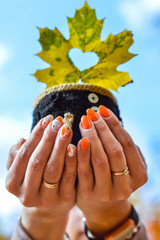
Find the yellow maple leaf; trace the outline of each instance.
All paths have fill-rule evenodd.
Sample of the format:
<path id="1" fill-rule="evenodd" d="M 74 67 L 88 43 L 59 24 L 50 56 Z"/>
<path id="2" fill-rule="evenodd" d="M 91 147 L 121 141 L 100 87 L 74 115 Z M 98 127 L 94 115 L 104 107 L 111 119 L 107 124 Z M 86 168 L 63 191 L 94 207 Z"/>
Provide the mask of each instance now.
<path id="1" fill-rule="evenodd" d="M 116 68 L 136 55 L 128 52 L 129 47 L 133 44 L 132 33 L 126 30 L 120 33 L 115 36 L 111 34 L 107 37 L 105 41 L 101 41 L 100 35 L 103 25 L 104 19 L 100 20 L 97 20 L 95 10 L 91 9 L 86 2 L 81 9 L 77 10 L 73 18 L 68 18 L 68 23 L 70 32 L 70 36 L 69 40 L 65 39 L 58 29 L 51 30 L 47 28 L 43 29 L 39 29 L 40 33 L 40 37 L 39 41 L 42 46 L 42 51 L 37 54 L 41 59 L 50 64 L 49 68 L 42 70 L 38 70 L 34 75 L 38 81 L 46 83 L 48 88 L 58 84 L 69 83 L 77 83 L 81 79 L 83 83 L 88 83 L 100 86 L 117 91 L 119 86 L 124 86 L 132 81 L 127 72 L 118 72 Z M 80 49 L 84 52 L 93 52 L 97 54 L 99 58 L 99 62 L 94 66 L 83 71 L 80 71 L 73 63 L 69 56 L 69 52 L 72 48 L 76 48 Z"/>

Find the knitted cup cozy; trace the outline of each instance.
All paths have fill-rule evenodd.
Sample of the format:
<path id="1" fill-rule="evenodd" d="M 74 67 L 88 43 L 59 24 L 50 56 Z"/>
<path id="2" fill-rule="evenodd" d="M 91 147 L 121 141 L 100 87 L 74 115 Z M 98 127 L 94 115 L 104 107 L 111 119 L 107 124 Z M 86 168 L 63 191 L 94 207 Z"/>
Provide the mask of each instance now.
<path id="1" fill-rule="evenodd" d="M 85 115 L 88 108 L 92 108 L 93 110 L 98 111 L 98 106 L 103 105 L 110 109 L 119 119 L 121 121 L 120 115 L 116 100 L 110 91 L 109 91 L 104 88 L 88 84 L 75 84 L 64 84 L 52 87 L 47 89 L 41 94 L 37 97 L 34 103 L 33 120 L 32 129 L 38 122 L 42 118 L 52 113 L 55 119 L 57 116 L 61 116 L 69 119 L 70 117 L 73 131 L 72 143 L 76 145 L 80 139 L 81 135 L 79 129 L 79 123 L 82 115 Z"/>

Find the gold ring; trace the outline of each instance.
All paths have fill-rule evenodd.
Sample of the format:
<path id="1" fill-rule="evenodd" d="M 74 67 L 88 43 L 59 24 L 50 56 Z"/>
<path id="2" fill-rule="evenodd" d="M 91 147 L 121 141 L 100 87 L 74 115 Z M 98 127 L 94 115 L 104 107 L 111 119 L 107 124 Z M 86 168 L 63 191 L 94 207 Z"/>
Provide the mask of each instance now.
<path id="1" fill-rule="evenodd" d="M 124 175 L 128 175 L 129 173 L 128 167 L 126 167 L 123 171 L 119 172 L 113 172 L 112 170 L 113 175 L 117 176 Z"/>
<path id="2" fill-rule="evenodd" d="M 59 184 L 59 182 L 52 184 L 47 183 L 43 178 L 43 184 L 46 188 L 51 189 L 52 189 L 56 188 Z"/>

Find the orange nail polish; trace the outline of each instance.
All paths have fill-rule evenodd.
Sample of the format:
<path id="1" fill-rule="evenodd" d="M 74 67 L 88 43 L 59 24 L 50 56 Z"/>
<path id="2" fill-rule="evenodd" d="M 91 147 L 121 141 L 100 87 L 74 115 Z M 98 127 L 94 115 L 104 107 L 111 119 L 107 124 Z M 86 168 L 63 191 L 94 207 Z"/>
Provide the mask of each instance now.
<path id="1" fill-rule="evenodd" d="M 89 143 L 88 139 L 84 137 L 83 137 L 80 142 L 80 146 L 83 151 L 86 151 L 88 149 Z"/>
<path id="2" fill-rule="evenodd" d="M 98 115 L 93 109 L 89 108 L 88 110 L 87 108 L 87 115 L 90 120 L 94 122 L 95 121 L 99 120 L 99 116 Z"/>
<path id="3" fill-rule="evenodd" d="M 70 153 L 74 153 L 75 149 L 75 146 L 73 144 L 69 144 L 67 148 L 67 152 Z"/>
<path id="4" fill-rule="evenodd" d="M 68 124 L 64 124 L 60 130 L 60 136 L 64 138 L 67 138 L 69 136 L 71 128 L 70 127 Z"/>
<path id="5" fill-rule="evenodd" d="M 63 118 L 60 116 L 59 116 L 55 119 L 61 122 L 62 124 L 63 122 Z"/>
<path id="6" fill-rule="evenodd" d="M 52 130 L 57 131 L 58 131 L 63 124 L 63 118 L 62 117 L 58 117 L 53 121 L 52 126 Z"/>
<path id="7" fill-rule="evenodd" d="M 90 119 L 85 115 L 84 114 L 81 118 L 81 125 L 84 129 L 88 129 L 91 128 L 91 124 L 92 126 Z"/>
<path id="8" fill-rule="evenodd" d="M 68 152 L 72 151 L 71 150 L 70 144 L 67 149 Z"/>
<path id="9" fill-rule="evenodd" d="M 47 116 L 43 119 L 42 120 L 41 124 L 46 128 L 48 125 L 53 119 L 53 115 L 49 115 Z"/>
<path id="10" fill-rule="evenodd" d="M 106 118 L 110 116 L 110 112 L 109 109 L 102 105 L 100 105 L 99 108 L 99 112 L 102 117 Z"/>

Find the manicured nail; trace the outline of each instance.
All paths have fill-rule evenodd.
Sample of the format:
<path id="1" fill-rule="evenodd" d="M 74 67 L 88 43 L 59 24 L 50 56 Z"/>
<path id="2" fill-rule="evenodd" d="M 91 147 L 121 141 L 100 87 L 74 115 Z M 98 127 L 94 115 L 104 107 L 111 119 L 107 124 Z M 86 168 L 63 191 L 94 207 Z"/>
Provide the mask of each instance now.
<path id="1" fill-rule="evenodd" d="M 89 108 L 88 110 L 87 108 L 87 115 L 90 120 L 94 122 L 95 121 L 99 120 L 99 116 L 93 109 Z"/>
<path id="2" fill-rule="evenodd" d="M 110 112 L 109 109 L 102 105 L 100 105 L 99 108 L 99 112 L 102 117 L 106 118 L 110 116 Z"/>
<path id="3" fill-rule="evenodd" d="M 63 138 L 67 138 L 69 136 L 71 129 L 69 125 L 68 124 L 64 124 L 61 129 L 60 132 L 60 136 Z"/>
<path id="4" fill-rule="evenodd" d="M 69 156 L 73 156 L 76 148 L 73 144 L 69 144 L 67 148 L 67 151 Z"/>
<path id="5" fill-rule="evenodd" d="M 20 138 L 17 143 L 16 146 L 17 149 L 19 150 L 22 145 L 25 141 L 25 139 L 24 138 Z"/>
<path id="6" fill-rule="evenodd" d="M 52 130 L 57 131 L 58 131 L 63 124 L 63 118 L 60 116 L 59 116 L 53 121 L 52 126 Z"/>
<path id="7" fill-rule="evenodd" d="M 84 137 L 83 137 L 80 142 L 80 146 L 83 151 L 86 151 L 88 149 L 89 143 L 88 139 Z"/>
<path id="8" fill-rule="evenodd" d="M 49 123 L 53 120 L 53 115 L 49 115 L 47 116 L 43 119 L 42 124 L 44 127 L 47 127 Z"/>
<path id="9" fill-rule="evenodd" d="M 85 115 L 81 117 L 81 125 L 84 129 L 88 129 L 91 128 L 92 124 L 90 119 L 86 116 Z"/>

